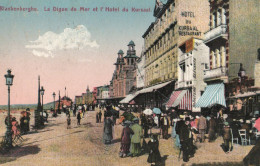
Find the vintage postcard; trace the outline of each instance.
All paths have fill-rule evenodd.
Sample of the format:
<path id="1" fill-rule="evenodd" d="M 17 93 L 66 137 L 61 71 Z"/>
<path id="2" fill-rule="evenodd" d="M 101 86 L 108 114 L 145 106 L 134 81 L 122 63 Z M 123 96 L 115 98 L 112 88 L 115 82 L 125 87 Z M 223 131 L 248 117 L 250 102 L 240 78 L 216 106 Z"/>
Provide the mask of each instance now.
<path id="1" fill-rule="evenodd" d="M 211 166 L 224 165 L 229 166 L 260 165 L 260 83 L 259 0 L 0 0 L 0 161 L 0 165 L 7 166 L 76 166 L 80 165 L 95 166 L 175 166 L 182 165 L 197 166 L 201 165 Z"/>

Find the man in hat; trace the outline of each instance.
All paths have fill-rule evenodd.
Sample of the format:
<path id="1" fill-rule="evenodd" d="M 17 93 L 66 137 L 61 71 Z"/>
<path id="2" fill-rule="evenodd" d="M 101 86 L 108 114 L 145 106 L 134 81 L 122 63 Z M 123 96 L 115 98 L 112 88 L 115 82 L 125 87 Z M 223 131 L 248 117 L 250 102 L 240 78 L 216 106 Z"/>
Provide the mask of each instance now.
<path id="1" fill-rule="evenodd" d="M 163 139 L 168 139 L 168 135 L 169 121 L 168 122 L 167 114 L 163 114 L 162 116 L 163 116 L 161 119 L 161 126 Z"/>
<path id="2" fill-rule="evenodd" d="M 30 131 L 30 110 L 28 107 L 26 110 L 26 118 L 25 119 L 27 123 L 25 125 L 25 129 L 26 133 Z"/>
<path id="3" fill-rule="evenodd" d="M 223 135 L 224 144 L 223 147 L 224 152 L 229 153 L 229 152 L 231 149 L 230 143 L 231 139 L 231 132 L 230 127 L 228 122 L 224 122 Z"/>
<path id="4" fill-rule="evenodd" d="M 205 140 L 205 131 L 207 127 L 207 122 L 205 117 L 201 114 L 201 115 L 198 121 L 198 125 L 197 128 L 199 131 L 200 142 L 204 142 Z"/>
<path id="5" fill-rule="evenodd" d="M 131 126 L 131 130 L 132 129 L 134 133 L 131 139 L 131 149 L 130 151 L 133 157 L 136 156 L 138 156 L 141 152 L 141 140 L 142 132 L 142 128 L 139 124 L 139 119 L 137 118 L 135 118 L 133 119 L 134 125 Z"/>
<path id="6" fill-rule="evenodd" d="M 185 125 L 183 125 L 181 130 L 180 131 L 180 136 L 181 148 L 183 152 L 183 160 L 184 162 L 188 162 L 189 161 L 189 157 L 193 157 L 195 152 L 195 148 L 194 150 L 193 145 L 194 147 L 193 143 L 193 139 L 190 123 L 190 119 L 191 118 L 187 117 L 185 119 Z"/>

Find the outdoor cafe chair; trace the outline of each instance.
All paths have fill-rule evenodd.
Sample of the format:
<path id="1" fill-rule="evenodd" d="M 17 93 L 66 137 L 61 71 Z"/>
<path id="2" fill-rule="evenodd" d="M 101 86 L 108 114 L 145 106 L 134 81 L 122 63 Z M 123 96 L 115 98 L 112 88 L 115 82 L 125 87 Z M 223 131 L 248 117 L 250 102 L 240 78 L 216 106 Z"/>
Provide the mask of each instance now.
<path id="1" fill-rule="evenodd" d="M 240 131 L 239 129 L 239 133 L 241 140 L 241 144 L 243 145 L 247 145 L 247 141 L 248 142 L 250 146 L 251 142 L 250 144 L 250 138 L 249 136 L 247 140 L 246 131 L 246 129 L 241 129 Z"/>

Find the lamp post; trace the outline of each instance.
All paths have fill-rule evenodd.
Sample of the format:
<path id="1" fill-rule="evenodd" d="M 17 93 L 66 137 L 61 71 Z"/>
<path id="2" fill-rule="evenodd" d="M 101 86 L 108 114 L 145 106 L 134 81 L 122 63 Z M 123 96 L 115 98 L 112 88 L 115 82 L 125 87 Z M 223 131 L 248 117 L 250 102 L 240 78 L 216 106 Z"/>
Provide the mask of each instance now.
<path id="1" fill-rule="evenodd" d="M 42 118 L 43 116 L 43 97 L 45 89 L 44 89 L 42 85 L 40 91 L 41 92 L 42 100 Z"/>
<path id="2" fill-rule="evenodd" d="M 240 80 L 240 92 L 243 93 L 242 88 L 241 89 L 242 85 L 242 81 L 245 76 L 245 69 L 243 67 L 242 63 L 240 63 L 240 68 L 238 74 L 238 76 Z"/>
<path id="3" fill-rule="evenodd" d="M 54 91 L 53 94 L 52 93 L 54 100 L 54 113 L 55 111 L 55 97 L 56 95 Z"/>
<path id="4" fill-rule="evenodd" d="M 59 93 L 59 98 L 58 109 L 58 113 L 61 114 L 60 105 L 60 90 Z"/>
<path id="5" fill-rule="evenodd" d="M 6 80 L 6 84 L 8 87 L 8 111 L 7 124 L 7 128 L 6 135 L 5 135 L 7 143 L 7 147 L 10 148 L 12 147 L 12 134 L 11 129 L 10 114 L 10 86 L 12 86 L 13 82 L 14 75 L 11 74 L 11 70 L 9 69 L 8 68 L 7 73 L 5 76 Z"/>

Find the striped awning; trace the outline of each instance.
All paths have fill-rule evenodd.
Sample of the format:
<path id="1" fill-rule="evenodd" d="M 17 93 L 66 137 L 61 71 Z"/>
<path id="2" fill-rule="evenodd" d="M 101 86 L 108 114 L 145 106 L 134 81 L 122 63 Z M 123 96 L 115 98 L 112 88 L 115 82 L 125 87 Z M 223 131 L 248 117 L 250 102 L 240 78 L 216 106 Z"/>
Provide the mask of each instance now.
<path id="1" fill-rule="evenodd" d="M 139 93 L 138 92 L 134 94 L 131 94 L 127 95 L 124 99 L 119 102 L 121 104 L 127 104 L 133 100 Z"/>
<path id="2" fill-rule="evenodd" d="M 209 107 L 215 104 L 218 104 L 223 106 L 226 107 L 226 103 L 224 93 L 224 84 L 222 83 L 215 83 L 217 84 L 213 84 L 207 85 L 205 92 L 203 94 L 195 105 L 195 107 Z"/>
<path id="3" fill-rule="evenodd" d="M 167 107 L 174 107 L 172 106 L 174 102 L 178 97 L 181 92 L 181 90 L 179 91 L 173 91 L 170 97 L 170 98 L 166 104 Z"/>
<path id="4" fill-rule="evenodd" d="M 179 90 L 177 91 L 173 91 L 173 93 L 171 95 L 169 100 L 166 104 L 167 107 L 175 107 L 180 106 L 178 107 L 179 109 L 192 110 L 192 99 L 191 94 L 189 90 Z"/>
<path id="5" fill-rule="evenodd" d="M 189 110 L 192 111 L 192 94 L 189 90 L 185 90 L 184 89 L 185 93 L 181 100 L 179 104 L 179 109 L 185 110 Z"/>

